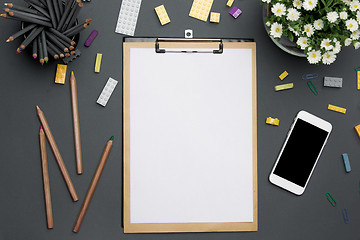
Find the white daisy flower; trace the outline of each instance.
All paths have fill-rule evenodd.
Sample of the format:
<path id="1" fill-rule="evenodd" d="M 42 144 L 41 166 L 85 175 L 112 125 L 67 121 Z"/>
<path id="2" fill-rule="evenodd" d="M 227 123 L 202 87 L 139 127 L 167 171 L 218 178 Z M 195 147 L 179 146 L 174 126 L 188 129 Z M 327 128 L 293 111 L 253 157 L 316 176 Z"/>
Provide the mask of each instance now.
<path id="1" fill-rule="evenodd" d="M 337 22 L 335 21 L 337 20 L 339 16 L 337 12 L 334 11 L 332 12 L 327 13 L 327 20 L 331 23 Z"/>
<path id="2" fill-rule="evenodd" d="M 336 59 L 336 54 L 331 51 L 326 52 L 325 54 L 323 54 L 322 58 L 322 62 L 325 64 L 329 65 L 335 61 Z"/>
<path id="3" fill-rule="evenodd" d="M 296 43 L 297 43 L 297 46 L 298 44 L 303 51 L 307 46 L 308 48 L 309 43 L 308 45 L 308 38 L 304 37 L 299 37 Z"/>
<path id="4" fill-rule="evenodd" d="M 334 38 L 335 45 L 332 50 L 335 54 L 339 53 L 341 50 L 341 46 L 342 48 L 340 41 L 338 41 L 335 39 Z"/>
<path id="5" fill-rule="evenodd" d="M 351 31 L 352 32 L 356 31 L 358 28 L 358 22 L 356 20 L 352 19 L 351 19 L 349 20 L 348 20 L 345 22 L 347 29 Z"/>
<path id="6" fill-rule="evenodd" d="M 350 35 L 351 39 L 356 40 L 358 40 L 360 37 L 360 30 L 357 30 L 355 31 Z"/>
<path id="7" fill-rule="evenodd" d="M 354 45 L 354 48 L 357 49 L 360 47 L 360 42 L 356 42 Z"/>
<path id="8" fill-rule="evenodd" d="M 280 17 L 281 17 L 281 16 L 286 14 L 286 8 L 284 4 L 280 3 L 276 3 L 271 9 L 271 10 L 275 16 Z"/>
<path id="9" fill-rule="evenodd" d="M 279 38 L 281 37 L 283 32 L 282 28 L 282 24 L 276 23 L 276 22 L 271 25 L 270 35 L 271 35 L 275 38 Z"/>
<path id="10" fill-rule="evenodd" d="M 360 9 L 360 2 L 357 0 L 355 0 L 351 2 L 350 5 L 350 10 L 352 11 L 356 11 Z"/>
<path id="11" fill-rule="evenodd" d="M 289 30 L 293 33 L 296 35 L 294 36 L 299 36 L 299 32 L 298 32 L 293 28 L 290 26 L 288 26 Z"/>
<path id="12" fill-rule="evenodd" d="M 271 0 L 261 0 L 265 3 L 270 3 Z"/>
<path id="13" fill-rule="evenodd" d="M 348 15 L 348 13 L 344 11 L 342 12 L 340 12 L 339 17 L 340 15 L 340 19 L 345 20 L 347 19 Z"/>
<path id="14" fill-rule="evenodd" d="M 318 51 L 313 50 L 307 53 L 308 56 L 307 59 L 310 64 L 314 64 L 318 63 L 321 59 L 321 53 L 318 49 Z"/>
<path id="15" fill-rule="evenodd" d="M 318 2 L 318 0 L 305 0 L 303 3 L 303 8 L 308 11 L 309 11 L 313 10 L 316 6 Z"/>
<path id="16" fill-rule="evenodd" d="M 316 30 L 320 30 L 323 29 L 324 25 L 324 24 L 323 20 L 319 19 L 315 21 L 314 22 L 314 27 Z"/>
<path id="17" fill-rule="evenodd" d="M 342 0 L 342 2 L 343 2 L 348 6 L 350 6 L 351 0 Z"/>
<path id="18" fill-rule="evenodd" d="M 271 25 L 270 21 L 268 21 L 265 23 L 267 27 L 270 27 Z"/>
<path id="19" fill-rule="evenodd" d="M 306 24 L 305 26 L 304 24 L 304 29 L 303 33 L 304 33 L 309 37 L 311 37 L 314 33 L 314 26 L 313 28 L 312 24 Z"/>
<path id="20" fill-rule="evenodd" d="M 298 11 L 294 8 L 290 8 L 288 9 L 287 20 L 293 21 L 297 21 L 298 20 L 300 16 L 300 12 Z"/>
<path id="21" fill-rule="evenodd" d="M 294 0 L 293 2 L 293 6 L 298 9 L 301 9 L 302 5 L 302 2 L 299 0 Z"/>
<path id="22" fill-rule="evenodd" d="M 331 40 L 327 38 L 328 39 L 323 39 L 321 42 L 320 46 L 322 47 L 320 48 L 323 48 L 328 51 L 329 49 L 330 51 L 333 47 L 333 45 L 331 45 Z"/>
<path id="23" fill-rule="evenodd" d="M 344 42 L 345 47 L 346 46 L 348 46 L 352 43 L 352 39 L 351 38 L 347 38 Z"/>

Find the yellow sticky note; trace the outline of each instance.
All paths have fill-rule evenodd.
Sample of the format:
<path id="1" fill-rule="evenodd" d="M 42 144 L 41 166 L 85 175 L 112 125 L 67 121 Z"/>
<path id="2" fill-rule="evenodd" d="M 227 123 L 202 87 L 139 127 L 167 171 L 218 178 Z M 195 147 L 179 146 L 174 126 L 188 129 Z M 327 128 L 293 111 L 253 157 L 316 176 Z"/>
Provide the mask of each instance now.
<path id="1" fill-rule="evenodd" d="M 165 5 L 161 5 L 157 7 L 156 6 L 155 10 L 161 24 L 162 25 L 166 25 L 164 24 L 170 23 L 170 19 L 168 15 L 164 6 Z"/>
<path id="2" fill-rule="evenodd" d="M 220 14 L 221 13 L 211 12 L 210 17 L 210 22 L 219 23 L 220 19 Z"/>
<path id="3" fill-rule="evenodd" d="M 266 119 L 266 123 L 269 124 L 277 126 L 279 125 L 279 119 L 277 118 L 273 118 L 269 117 Z"/>
<path id="4" fill-rule="evenodd" d="M 283 80 L 286 76 L 287 78 L 288 74 L 287 71 L 285 71 L 279 76 L 280 80 Z"/>
<path id="5" fill-rule="evenodd" d="M 328 107 L 328 109 L 334 111 L 345 114 L 346 113 L 346 109 L 341 107 L 336 106 L 329 104 Z"/>
<path id="6" fill-rule="evenodd" d="M 275 91 L 277 91 L 289 89 L 293 88 L 294 84 L 292 83 L 288 83 L 290 84 L 284 84 L 275 86 Z"/>
<path id="7" fill-rule="evenodd" d="M 58 63 L 57 68 L 55 79 L 55 83 L 61 84 L 65 84 L 66 73 L 67 69 L 67 65 L 59 64 Z"/>
<path id="8" fill-rule="evenodd" d="M 98 73 L 100 72 L 101 62 L 102 58 L 102 54 L 101 53 L 97 53 L 96 61 L 95 66 L 95 72 Z"/>
<path id="9" fill-rule="evenodd" d="M 229 7 L 231 7 L 234 1 L 235 0 L 228 0 L 227 4 L 225 4 Z"/>
<path id="10" fill-rule="evenodd" d="M 360 139 L 360 124 L 354 127 Z"/>
<path id="11" fill-rule="evenodd" d="M 208 18 L 213 2 L 213 0 L 194 0 L 189 15 L 190 16 L 195 18 L 206 22 Z"/>

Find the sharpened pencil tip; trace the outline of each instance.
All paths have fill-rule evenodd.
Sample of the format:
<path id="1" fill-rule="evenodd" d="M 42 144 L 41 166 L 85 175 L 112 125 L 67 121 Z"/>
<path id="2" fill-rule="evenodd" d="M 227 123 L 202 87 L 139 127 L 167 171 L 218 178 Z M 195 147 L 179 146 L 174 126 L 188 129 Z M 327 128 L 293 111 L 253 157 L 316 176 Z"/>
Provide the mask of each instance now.
<path id="1" fill-rule="evenodd" d="M 111 136 L 110 140 L 113 141 L 114 140 L 114 136 Z"/>
<path id="2" fill-rule="evenodd" d="M 36 109 L 39 110 L 40 110 L 39 106 L 37 105 L 36 104 Z"/>

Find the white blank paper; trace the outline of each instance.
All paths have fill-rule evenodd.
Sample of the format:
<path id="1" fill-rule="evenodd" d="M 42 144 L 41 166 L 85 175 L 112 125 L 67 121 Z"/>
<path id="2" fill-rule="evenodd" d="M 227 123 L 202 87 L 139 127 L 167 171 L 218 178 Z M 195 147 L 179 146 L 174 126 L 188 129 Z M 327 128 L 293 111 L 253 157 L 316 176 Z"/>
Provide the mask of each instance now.
<path id="1" fill-rule="evenodd" d="M 157 54 L 152 48 L 132 48 L 130 52 L 130 223 L 186 223 L 209 222 L 253 222 L 253 168 L 252 69 L 252 49 L 225 49 L 223 54 L 195 54 L 173 53 Z"/>

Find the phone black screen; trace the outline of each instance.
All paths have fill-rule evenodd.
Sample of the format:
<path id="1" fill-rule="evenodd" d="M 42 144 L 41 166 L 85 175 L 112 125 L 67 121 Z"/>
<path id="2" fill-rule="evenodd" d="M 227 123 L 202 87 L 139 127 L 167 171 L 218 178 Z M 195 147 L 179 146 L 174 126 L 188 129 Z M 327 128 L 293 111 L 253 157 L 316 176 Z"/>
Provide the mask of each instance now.
<path id="1" fill-rule="evenodd" d="M 300 186 L 304 187 L 320 152 L 328 134 L 328 132 L 300 119 L 297 119 L 296 123 L 275 169 L 273 173 L 277 175 Z"/>

